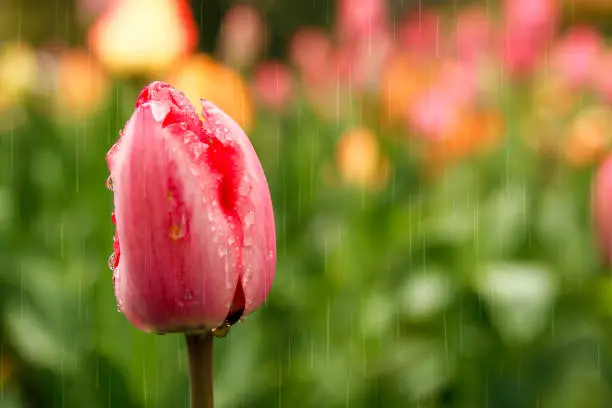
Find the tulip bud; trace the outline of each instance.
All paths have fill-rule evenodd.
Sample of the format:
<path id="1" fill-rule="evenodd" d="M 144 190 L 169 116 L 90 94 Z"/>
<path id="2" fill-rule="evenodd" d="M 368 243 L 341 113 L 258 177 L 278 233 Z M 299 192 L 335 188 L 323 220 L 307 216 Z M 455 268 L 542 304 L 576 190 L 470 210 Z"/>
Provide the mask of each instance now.
<path id="1" fill-rule="evenodd" d="M 594 227 L 601 257 L 608 267 L 612 262 L 612 166 L 612 156 L 609 156 L 598 170 L 593 186 L 592 197 L 592 207 Z"/>
<path id="2" fill-rule="evenodd" d="M 268 61 L 260 65 L 257 69 L 254 75 L 254 84 L 255 94 L 259 103 L 272 110 L 278 112 L 282 111 L 290 105 L 293 95 L 293 80 L 291 74 L 287 68 L 283 63 L 275 61 Z"/>
<path id="3" fill-rule="evenodd" d="M 110 262 L 113 269 L 115 292 L 120 310 L 135 327 L 148 332 L 186 332 L 211 329 L 236 322 L 240 317 L 249 314 L 263 303 L 271 287 L 276 259 L 274 217 L 268 185 L 260 163 L 248 138 L 236 122 L 211 102 L 202 100 L 202 123 L 195 109 L 184 95 L 165 83 L 155 82 L 145 88 L 138 98 L 135 112 L 127 123 L 120 138 L 107 155 L 114 195 L 116 233 L 115 250 Z"/>

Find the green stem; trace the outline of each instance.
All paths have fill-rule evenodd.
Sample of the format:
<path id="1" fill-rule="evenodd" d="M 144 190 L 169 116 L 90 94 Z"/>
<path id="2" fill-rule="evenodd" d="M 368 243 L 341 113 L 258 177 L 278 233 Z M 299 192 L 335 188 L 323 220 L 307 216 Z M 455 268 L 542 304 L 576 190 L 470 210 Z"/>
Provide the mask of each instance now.
<path id="1" fill-rule="evenodd" d="M 190 387 L 190 404 L 191 408 L 214 408 L 213 387 L 213 333 L 209 332 L 198 334 L 186 334 L 186 339 L 188 351 Z"/>

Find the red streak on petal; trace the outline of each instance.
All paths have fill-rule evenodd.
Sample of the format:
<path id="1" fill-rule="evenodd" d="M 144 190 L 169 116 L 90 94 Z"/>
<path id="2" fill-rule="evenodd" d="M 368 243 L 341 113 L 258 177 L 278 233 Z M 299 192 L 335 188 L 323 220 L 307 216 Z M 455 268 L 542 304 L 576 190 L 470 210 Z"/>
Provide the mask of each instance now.
<path id="1" fill-rule="evenodd" d="M 245 296 L 242 284 L 239 280 L 236 289 L 232 302 L 232 305 L 227 318 L 239 318 L 242 316 L 235 316 L 237 317 L 231 316 L 239 313 L 241 315 L 245 308 Z"/>

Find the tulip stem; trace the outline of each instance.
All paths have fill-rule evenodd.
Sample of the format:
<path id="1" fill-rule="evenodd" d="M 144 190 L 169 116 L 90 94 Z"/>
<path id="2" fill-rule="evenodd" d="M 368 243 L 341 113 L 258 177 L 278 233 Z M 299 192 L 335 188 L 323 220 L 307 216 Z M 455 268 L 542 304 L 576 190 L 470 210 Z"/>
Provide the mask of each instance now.
<path id="1" fill-rule="evenodd" d="M 210 331 L 199 334 L 186 334 L 186 341 L 188 350 L 190 389 L 190 404 L 191 408 L 214 408 L 213 389 L 213 335 Z"/>

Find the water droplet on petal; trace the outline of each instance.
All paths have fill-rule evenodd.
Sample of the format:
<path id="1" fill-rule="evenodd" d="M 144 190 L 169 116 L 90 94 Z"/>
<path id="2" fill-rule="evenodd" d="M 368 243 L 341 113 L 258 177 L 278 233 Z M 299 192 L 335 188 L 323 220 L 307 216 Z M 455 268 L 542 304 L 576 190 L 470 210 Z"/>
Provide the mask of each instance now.
<path id="1" fill-rule="evenodd" d="M 163 122 L 165 118 L 166 118 L 170 111 L 170 107 L 167 103 L 155 102 L 150 102 L 151 112 L 154 119 L 158 122 Z"/>
<path id="2" fill-rule="evenodd" d="M 243 240 L 243 244 L 245 247 L 249 247 L 253 245 L 252 238 L 250 235 L 245 235 Z"/>
<path id="3" fill-rule="evenodd" d="M 219 246 L 219 253 L 220 257 L 222 257 L 226 256 L 228 252 L 228 248 L 224 245 L 223 244 Z"/>
<path id="4" fill-rule="evenodd" d="M 112 176 L 108 176 L 108 177 L 106 181 L 106 186 L 110 191 L 114 191 L 114 187 L 113 183 Z"/>
<path id="5" fill-rule="evenodd" d="M 234 244 L 236 241 L 236 237 L 232 235 L 228 238 L 228 242 L 230 246 Z"/>
<path id="6" fill-rule="evenodd" d="M 203 145 L 198 143 L 199 144 L 195 144 L 192 148 L 193 157 L 196 161 L 201 156 L 204 150 Z"/>
<path id="7" fill-rule="evenodd" d="M 169 236 L 171 240 L 176 241 L 180 239 L 184 238 L 187 232 L 186 223 L 186 216 L 183 214 L 181 217 L 180 223 L 179 225 L 175 224 L 172 224 L 169 229 Z"/>
<path id="8" fill-rule="evenodd" d="M 247 176 L 245 176 L 239 184 L 238 186 L 237 193 L 242 196 L 248 196 L 251 191 L 251 185 L 249 180 Z"/>
<path id="9" fill-rule="evenodd" d="M 253 211 L 249 211 L 244 217 L 244 228 L 247 229 L 251 227 L 254 223 L 255 215 Z"/>
<path id="10" fill-rule="evenodd" d="M 114 271 L 116 267 L 116 253 L 113 252 L 110 256 L 108 260 L 108 266 L 111 271 Z"/>
<path id="11" fill-rule="evenodd" d="M 189 301 L 193 300 L 193 298 L 194 296 L 192 291 L 188 289 L 189 290 L 186 290 L 183 296 L 184 300 Z"/>

